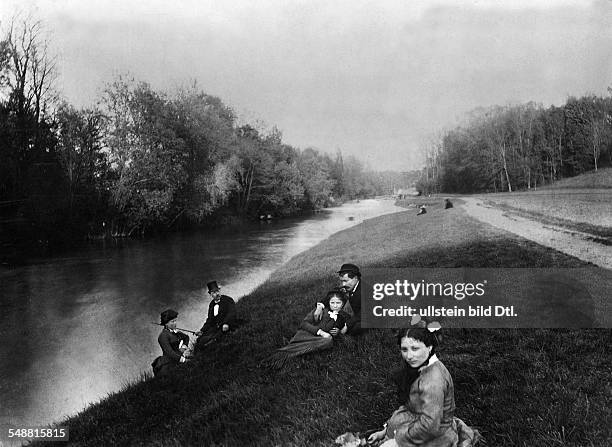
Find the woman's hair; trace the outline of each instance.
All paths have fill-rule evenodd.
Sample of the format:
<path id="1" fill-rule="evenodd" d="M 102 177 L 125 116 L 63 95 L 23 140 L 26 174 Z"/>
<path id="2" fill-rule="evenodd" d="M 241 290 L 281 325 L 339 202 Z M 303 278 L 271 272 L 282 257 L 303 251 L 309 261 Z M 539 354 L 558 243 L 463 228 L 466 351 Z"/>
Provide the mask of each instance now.
<path id="1" fill-rule="evenodd" d="M 423 342 L 427 347 L 432 347 L 431 355 L 433 355 L 438 345 L 438 341 L 436 335 L 432 332 L 430 332 L 427 328 L 415 327 L 411 327 L 407 328 L 402 328 L 398 334 L 397 339 L 398 345 L 401 345 L 401 340 L 404 338 L 411 338 L 417 341 Z"/>
<path id="2" fill-rule="evenodd" d="M 325 307 L 329 307 L 329 302 L 331 298 L 336 297 L 340 299 L 345 305 L 348 297 L 342 288 L 335 288 L 337 289 L 330 290 L 326 295 L 325 299 L 323 301 L 323 305 L 324 303 Z"/>

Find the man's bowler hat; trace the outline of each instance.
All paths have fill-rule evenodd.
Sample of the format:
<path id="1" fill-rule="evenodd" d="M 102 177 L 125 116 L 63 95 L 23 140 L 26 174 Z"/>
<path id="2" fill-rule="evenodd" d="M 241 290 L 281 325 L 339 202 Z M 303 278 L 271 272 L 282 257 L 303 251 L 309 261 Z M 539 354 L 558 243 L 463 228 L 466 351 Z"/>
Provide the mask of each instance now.
<path id="1" fill-rule="evenodd" d="M 216 281 L 212 281 L 207 283 L 208 291 L 208 293 L 212 293 L 213 292 L 221 290 Z"/>
<path id="2" fill-rule="evenodd" d="M 360 277 L 361 275 L 359 268 L 356 265 L 347 263 L 342 265 L 340 270 L 337 273 L 341 275 L 345 273 L 347 273 L 355 275 Z"/>
<path id="3" fill-rule="evenodd" d="M 177 317 L 179 315 L 178 314 L 175 310 L 171 309 L 167 309 L 161 313 L 161 325 L 165 325 L 170 321 Z"/>

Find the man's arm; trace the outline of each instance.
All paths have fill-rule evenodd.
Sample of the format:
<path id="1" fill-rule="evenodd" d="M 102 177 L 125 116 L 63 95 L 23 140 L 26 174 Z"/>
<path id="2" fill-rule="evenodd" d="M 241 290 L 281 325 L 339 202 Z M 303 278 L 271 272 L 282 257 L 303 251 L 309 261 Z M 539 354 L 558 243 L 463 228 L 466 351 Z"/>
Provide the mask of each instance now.
<path id="1" fill-rule="evenodd" d="M 361 313 L 361 279 L 360 279 L 354 292 L 351 296 L 349 300 L 352 309 L 355 316 L 359 316 Z"/>
<path id="2" fill-rule="evenodd" d="M 230 297 L 226 297 L 224 306 L 225 308 L 225 314 L 223 318 L 222 324 L 226 324 L 230 326 L 234 323 L 235 315 L 235 306 L 236 308 L 235 301 Z"/>

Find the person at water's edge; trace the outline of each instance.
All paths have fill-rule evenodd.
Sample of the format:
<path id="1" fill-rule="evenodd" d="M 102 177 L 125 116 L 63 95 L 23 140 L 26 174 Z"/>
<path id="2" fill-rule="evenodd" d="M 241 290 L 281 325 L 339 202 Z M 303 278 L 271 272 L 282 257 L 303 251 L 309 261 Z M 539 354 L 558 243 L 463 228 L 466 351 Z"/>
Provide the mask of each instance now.
<path id="1" fill-rule="evenodd" d="M 361 326 L 361 273 L 358 267 L 354 264 L 346 263 L 348 264 L 343 264 L 338 272 L 341 288 L 346 292 L 352 313 L 351 317 L 347 322 L 347 334 L 352 335 L 358 335 L 364 332 Z M 337 335 L 337 329 L 334 329 L 335 333 L 330 334 L 334 336 Z"/>
<path id="2" fill-rule="evenodd" d="M 158 338 L 158 342 L 162 350 L 162 356 L 157 357 L 152 364 L 154 375 L 159 376 L 167 375 L 176 368 L 176 366 L 187 361 L 190 352 L 192 348 L 189 337 L 185 334 L 176 330 L 178 313 L 172 309 L 168 309 L 161 313 L 161 323 L 164 327 Z"/>
<path id="3" fill-rule="evenodd" d="M 234 324 L 235 316 L 235 301 L 230 296 L 220 294 L 220 288 L 216 281 L 212 281 L 207 284 L 209 294 L 213 298 L 209 305 L 207 320 L 202 327 L 196 334 L 199 338 L 199 342 L 205 344 L 211 341 L 220 335 L 229 331 Z"/>

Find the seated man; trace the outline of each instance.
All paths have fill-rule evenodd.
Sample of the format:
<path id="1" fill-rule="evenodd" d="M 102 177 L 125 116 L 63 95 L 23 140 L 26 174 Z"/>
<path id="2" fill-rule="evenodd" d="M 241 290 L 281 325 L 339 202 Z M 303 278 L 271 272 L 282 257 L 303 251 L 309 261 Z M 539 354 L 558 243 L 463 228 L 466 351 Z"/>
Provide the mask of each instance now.
<path id="1" fill-rule="evenodd" d="M 230 330 L 230 327 L 234 324 L 235 310 L 235 301 L 230 297 L 225 295 L 221 295 L 219 286 L 216 281 L 212 281 L 207 284 L 208 292 L 212 298 L 209 307 L 207 319 L 202 328 L 196 334 L 199 338 L 199 343 L 207 344 L 214 340 L 217 336 Z"/>
<path id="2" fill-rule="evenodd" d="M 445 209 L 453 208 L 453 205 L 451 201 L 449 200 L 451 199 L 446 198 L 445 201 Z"/>
<path id="3" fill-rule="evenodd" d="M 362 334 L 366 330 L 361 327 L 361 273 L 358 266 L 345 262 L 337 273 L 339 275 L 340 287 L 347 296 L 352 313 L 350 319 L 346 322 L 347 328 L 347 334 L 354 336 Z M 337 327 L 329 331 L 332 336 L 338 335 L 340 331 Z M 317 310 L 314 315 L 316 320 L 320 319 L 320 312 Z M 318 308 L 324 304 L 320 302 L 317 304 Z"/>
<path id="4" fill-rule="evenodd" d="M 425 214 L 427 213 L 426 208 L 424 205 L 421 205 L 417 214 L 417 216 L 420 215 Z"/>
<path id="5" fill-rule="evenodd" d="M 365 331 L 361 326 L 361 273 L 358 267 L 353 264 L 343 264 L 338 272 L 340 282 L 342 288 L 348 296 L 349 303 L 353 314 L 347 323 L 348 331 L 348 335 L 358 335 Z"/>

